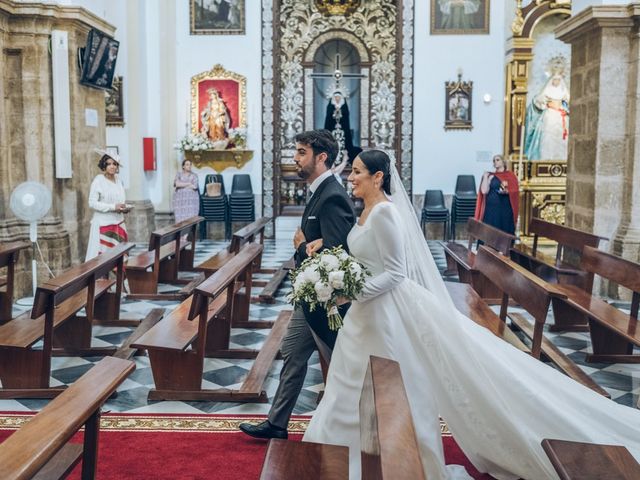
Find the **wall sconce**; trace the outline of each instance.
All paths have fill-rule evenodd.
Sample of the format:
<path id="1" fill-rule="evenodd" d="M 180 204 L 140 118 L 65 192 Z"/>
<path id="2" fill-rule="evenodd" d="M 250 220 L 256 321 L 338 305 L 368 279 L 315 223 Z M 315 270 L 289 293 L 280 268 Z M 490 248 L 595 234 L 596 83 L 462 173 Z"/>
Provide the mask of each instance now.
<path id="1" fill-rule="evenodd" d="M 485 93 L 483 96 L 483 101 L 485 104 L 489 104 L 491 102 L 492 98 L 490 94 L 489 93 Z"/>

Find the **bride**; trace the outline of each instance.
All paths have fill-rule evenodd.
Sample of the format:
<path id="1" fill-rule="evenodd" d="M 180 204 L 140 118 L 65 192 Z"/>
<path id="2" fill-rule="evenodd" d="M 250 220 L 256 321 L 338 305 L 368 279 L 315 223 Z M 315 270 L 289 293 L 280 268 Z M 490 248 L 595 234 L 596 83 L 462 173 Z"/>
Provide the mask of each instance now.
<path id="1" fill-rule="evenodd" d="M 423 237 L 410 201 L 387 155 L 382 151 L 368 150 L 356 157 L 348 180 L 352 182 L 354 195 L 363 199 L 365 207 L 359 220 L 347 238 L 350 252 L 373 273 L 347 313 L 332 355 L 324 396 L 304 436 L 305 441 L 349 446 L 350 455 L 350 479 L 360 479 L 359 399 L 370 354 L 385 357 L 399 362 L 411 409 L 426 477 L 431 480 L 470 478 L 462 466 L 445 466 L 438 416 L 445 420 L 456 441 L 476 468 L 501 480 L 522 478 L 530 480 L 558 478 L 541 445 L 542 438 L 625 445 L 636 458 L 640 460 L 640 411 L 620 405 L 601 396 L 507 343 L 456 311 Z M 311 253 L 321 248 L 321 239 L 307 246 Z"/>

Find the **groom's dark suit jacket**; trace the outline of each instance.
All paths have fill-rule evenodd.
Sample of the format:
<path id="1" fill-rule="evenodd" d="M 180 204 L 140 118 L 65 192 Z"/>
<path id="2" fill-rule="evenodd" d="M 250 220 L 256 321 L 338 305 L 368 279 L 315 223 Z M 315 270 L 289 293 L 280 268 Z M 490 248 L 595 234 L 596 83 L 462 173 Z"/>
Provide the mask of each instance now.
<path id="1" fill-rule="evenodd" d="M 321 238 L 323 239 L 323 248 L 332 248 L 341 244 L 348 251 L 347 236 L 355 222 L 355 213 L 353 205 L 343 186 L 331 175 L 320 184 L 307 203 L 302 219 L 301 228 L 308 242 Z M 318 307 L 312 312 L 303 305 L 305 317 L 318 336 L 332 349 L 335 343 L 337 332 L 329 330 L 327 322 L 327 312 L 323 309 Z M 300 265 L 307 257 L 305 241 L 298 248 L 295 254 L 296 267 Z M 346 304 L 339 309 L 343 318 L 348 307 Z"/>

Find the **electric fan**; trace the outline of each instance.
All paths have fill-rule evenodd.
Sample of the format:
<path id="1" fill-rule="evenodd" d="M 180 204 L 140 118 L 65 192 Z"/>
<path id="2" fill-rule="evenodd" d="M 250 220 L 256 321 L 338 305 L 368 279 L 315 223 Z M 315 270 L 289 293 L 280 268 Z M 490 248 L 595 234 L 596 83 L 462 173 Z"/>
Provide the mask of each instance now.
<path id="1" fill-rule="evenodd" d="M 32 297 L 19 300 L 16 302 L 21 305 L 32 305 L 37 285 L 37 271 L 36 258 L 37 236 L 37 221 L 44 217 L 51 207 L 52 201 L 51 193 L 47 187 L 37 182 L 29 181 L 20 184 L 15 188 L 10 197 L 10 207 L 15 216 L 20 219 L 29 222 L 29 237 L 32 244 Z"/>

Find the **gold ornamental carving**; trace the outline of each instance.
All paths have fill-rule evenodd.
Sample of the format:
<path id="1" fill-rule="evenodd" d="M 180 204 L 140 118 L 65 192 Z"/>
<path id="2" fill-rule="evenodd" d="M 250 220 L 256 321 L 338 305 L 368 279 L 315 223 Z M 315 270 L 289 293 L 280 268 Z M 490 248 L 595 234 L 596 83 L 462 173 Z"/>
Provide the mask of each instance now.
<path id="1" fill-rule="evenodd" d="M 331 16 L 338 15 L 348 15 L 354 12 L 360 6 L 361 0 L 314 0 L 315 5 L 322 14 Z"/>
<path id="2" fill-rule="evenodd" d="M 546 206 L 539 211 L 539 215 L 541 219 L 548 222 L 562 225 L 565 221 L 565 204 L 554 203 Z"/>
<path id="3" fill-rule="evenodd" d="M 199 109 L 200 96 L 202 93 L 199 88 L 200 83 L 207 80 L 216 81 L 221 81 L 230 80 L 237 83 L 238 95 L 238 111 L 230 113 L 238 115 L 238 126 L 241 128 L 247 128 L 247 86 L 246 77 L 237 73 L 226 70 L 221 64 L 216 64 L 211 70 L 197 74 L 191 78 L 191 103 L 190 107 L 191 125 L 191 131 L 194 135 L 199 133 L 198 127 L 200 114 Z"/>
<path id="4" fill-rule="evenodd" d="M 219 173 L 228 168 L 234 167 L 240 169 L 250 161 L 253 157 L 253 150 L 228 149 L 230 150 L 185 150 L 184 155 L 186 160 L 190 160 L 196 168 L 209 167 Z"/>

